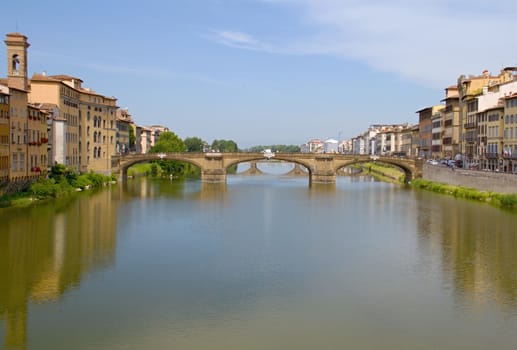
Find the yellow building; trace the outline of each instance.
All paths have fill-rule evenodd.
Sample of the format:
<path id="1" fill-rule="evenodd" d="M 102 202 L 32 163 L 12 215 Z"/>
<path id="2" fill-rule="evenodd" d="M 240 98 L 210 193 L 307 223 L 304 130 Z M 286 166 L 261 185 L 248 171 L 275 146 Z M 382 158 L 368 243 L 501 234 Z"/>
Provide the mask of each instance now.
<path id="1" fill-rule="evenodd" d="M 109 175 L 111 174 L 111 156 L 116 153 L 116 112 L 118 108 L 115 97 L 108 97 L 97 93 L 92 90 L 78 86 L 81 101 L 80 106 L 80 139 L 79 144 L 80 148 L 81 172 L 92 171 Z"/>
<path id="2" fill-rule="evenodd" d="M 482 169 L 486 169 L 494 171 L 499 170 L 500 156 L 503 140 L 503 123 L 504 107 L 501 105 L 487 109 L 484 113 L 480 113 L 479 120 L 479 127 L 480 131 L 479 136 L 480 153 L 481 153 L 479 168 Z"/>
<path id="3" fill-rule="evenodd" d="M 463 153 L 466 164 L 479 161 L 479 151 L 477 127 L 478 101 L 477 97 L 481 95 L 488 90 L 513 80 L 513 75 L 511 70 L 501 70 L 498 76 L 494 76 L 485 70 L 478 76 L 472 76 L 466 77 L 463 75 L 458 78 L 458 84 L 460 120 L 460 130 L 462 142 L 461 153 Z"/>
<path id="4" fill-rule="evenodd" d="M 504 98 L 504 121 L 501 117 L 504 123 L 503 140 L 502 150 L 503 162 L 503 171 L 517 173 L 517 93 L 510 94 Z"/>
<path id="5" fill-rule="evenodd" d="M 6 35 L 5 43 L 7 47 L 7 55 L 8 61 L 7 78 L 6 82 L 9 89 L 9 101 L 10 149 L 9 154 L 10 160 L 9 177 L 10 181 L 26 180 L 30 176 L 27 165 L 28 146 L 27 135 L 28 113 L 27 106 L 29 86 L 27 72 L 27 50 L 30 45 L 27 41 L 27 37 L 19 33 L 11 33 Z"/>
<path id="6" fill-rule="evenodd" d="M 9 171 L 9 97 L 8 90 L 7 86 L 0 85 L 0 183 L 4 183 L 8 181 Z"/>
<path id="7" fill-rule="evenodd" d="M 31 80 L 31 87 L 30 100 L 34 103 L 44 103 L 56 105 L 55 110 L 59 115 L 53 117 L 65 121 L 64 131 L 54 133 L 53 147 L 57 147 L 61 144 L 65 152 L 65 165 L 72 167 L 76 171 L 85 172 L 92 171 L 107 174 L 111 174 L 111 157 L 115 152 L 116 105 L 116 98 L 104 96 L 82 86 L 83 81 L 81 79 L 65 75 L 48 76 L 43 74 L 34 74 Z M 62 138 L 56 137 L 63 134 Z"/>

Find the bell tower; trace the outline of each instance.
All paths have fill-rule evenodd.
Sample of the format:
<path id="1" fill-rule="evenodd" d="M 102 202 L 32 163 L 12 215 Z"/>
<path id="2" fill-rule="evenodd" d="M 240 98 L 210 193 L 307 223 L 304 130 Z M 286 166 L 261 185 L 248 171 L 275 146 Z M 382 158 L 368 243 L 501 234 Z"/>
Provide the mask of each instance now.
<path id="1" fill-rule="evenodd" d="M 19 33 L 8 33 L 6 37 L 5 43 L 7 47 L 8 71 L 7 69 L 8 81 L 8 86 L 14 88 L 27 91 L 29 87 L 28 80 L 28 73 L 27 50 L 30 45 L 27 41 L 27 37 Z"/>

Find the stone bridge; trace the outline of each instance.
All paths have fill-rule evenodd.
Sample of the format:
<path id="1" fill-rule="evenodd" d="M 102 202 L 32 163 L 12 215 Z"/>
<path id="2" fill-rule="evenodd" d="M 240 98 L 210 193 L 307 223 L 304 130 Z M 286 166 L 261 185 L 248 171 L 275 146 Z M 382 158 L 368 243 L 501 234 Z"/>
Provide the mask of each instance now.
<path id="1" fill-rule="evenodd" d="M 202 182 L 226 182 L 227 168 L 240 163 L 268 159 L 295 163 L 307 168 L 309 175 L 309 183 L 336 183 L 336 172 L 341 168 L 354 164 L 374 161 L 396 166 L 404 172 L 406 181 L 422 176 L 423 161 L 415 159 L 362 155 L 325 154 L 303 153 L 226 153 L 211 152 L 207 153 L 170 153 L 148 154 L 134 154 L 112 157 L 112 173 L 119 174 L 120 179 L 127 176 L 127 169 L 134 164 L 160 159 L 180 161 L 190 163 L 200 168 Z"/>

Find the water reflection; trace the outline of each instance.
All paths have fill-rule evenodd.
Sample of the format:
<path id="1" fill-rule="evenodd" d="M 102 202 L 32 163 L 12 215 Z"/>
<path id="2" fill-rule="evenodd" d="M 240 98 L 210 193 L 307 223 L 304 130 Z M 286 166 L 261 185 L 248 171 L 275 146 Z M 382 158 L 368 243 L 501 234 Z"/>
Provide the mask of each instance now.
<path id="1" fill-rule="evenodd" d="M 421 248 L 439 256 L 444 274 L 447 279 L 446 283 L 452 284 L 457 296 L 457 301 L 463 304 L 480 305 L 494 302 L 501 307 L 512 312 L 517 308 L 517 239 L 516 228 L 517 216 L 483 204 L 475 203 L 444 196 L 439 196 L 423 192 L 416 192 L 420 215 L 418 219 Z"/>
<path id="2" fill-rule="evenodd" d="M 333 348 L 345 342 L 352 348 L 392 348 L 407 340 L 404 333 L 420 334 L 409 338 L 415 348 L 430 349 L 422 345 L 422 339 L 433 339 L 437 349 L 449 344 L 464 345 L 452 330 L 458 323 L 465 333 L 499 332 L 500 344 L 509 344 L 508 332 L 489 323 L 469 324 L 448 313 L 458 304 L 467 319 L 476 307 L 483 305 L 497 325 L 513 324 L 517 315 L 517 236 L 515 232 L 516 216 L 488 206 L 382 183 L 363 177 L 339 177 L 335 185 L 308 184 L 304 177 L 252 177 L 228 176 L 228 184 L 215 184 L 187 181 L 136 179 L 124 182 L 108 191 L 22 210 L 0 210 L 0 326 L 5 324 L 4 343 L 7 348 L 25 348 L 31 325 L 31 342 L 44 348 L 94 348 L 100 344 L 111 344 L 105 348 L 146 348 L 145 344 L 161 345 L 147 348 L 170 348 L 172 343 L 182 345 L 176 348 L 239 348 L 238 344 L 254 344 L 250 348 L 275 348 L 288 341 L 277 334 L 288 334 L 299 342 L 297 349 L 311 349 L 323 342 Z M 50 336 L 53 327 L 64 328 L 68 323 L 77 333 Z M 86 279 L 87 273 L 105 271 L 110 283 L 103 283 L 104 276 Z M 503 309 L 508 318 L 501 317 L 497 309 Z M 471 340 L 484 337 L 472 334 Z"/>
<path id="3" fill-rule="evenodd" d="M 69 199 L 63 202 L 46 204 L 23 210 L 5 210 L 0 213 L 0 220 L 2 224 L 0 228 L 0 318 L 5 319 L 5 347 L 24 349 L 27 337 L 28 306 L 29 300 L 35 303 L 57 302 L 68 290 L 79 285 L 85 274 L 113 264 L 116 244 L 116 218 L 110 192 L 104 191 L 96 194 Z"/>

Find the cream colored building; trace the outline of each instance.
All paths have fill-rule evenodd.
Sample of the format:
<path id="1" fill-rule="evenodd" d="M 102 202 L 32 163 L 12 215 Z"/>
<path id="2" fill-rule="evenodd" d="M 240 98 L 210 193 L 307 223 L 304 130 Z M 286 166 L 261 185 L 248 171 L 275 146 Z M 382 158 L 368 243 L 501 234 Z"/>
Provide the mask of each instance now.
<path id="1" fill-rule="evenodd" d="M 84 172 L 92 171 L 107 174 L 111 174 L 111 157 L 115 152 L 116 110 L 116 98 L 104 96 L 82 86 L 83 81 L 78 78 L 66 75 L 60 75 L 48 76 L 44 74 L 34 74 L 31 80 L 31 87 L 30 100 L 34 103 L 44 103 L 56 105 L 56 110 L 59 115 L 54 115 L 54 119 L 58 121 L 64 121 L 62 128 L 58 128 L 57 133 L 64 132 L 63 146 L 65 150 L 65 159 L 64 164 L 77 171 Z"/>
<path id="2" fill-rule="evenodd" d="M 503 135 L 502 155 L 503 171 L 517 173 L 517 93 L 512 93 L 504 98 L 504 121 L 501 117 L 501 120 L 505 123 L 501 126 L 504 128 Z"/>
<path id="3" fill-rule="evenodd" d="M 503 143 L 503 127 L 504 107 L 501 105 L 486 110 L 480 117 L 479 128 L 481 129 L 480 142 L 480 151 L 482 156 L 480 157 L 479 166 L 480 169 L 485 169 L 494 171 L 499 169 L 500 155 Z"/>
<path id="4" fill-rule="evenodd" d="M 152 146 L 153 138 L 153 133 L 151 129 L 147 127 L 142 126 L 138 128 L 139 132 L 140 148 L 140 153 L 144 154 L 149 153 L 150 150 Z"/>

